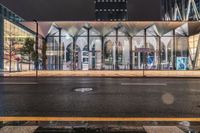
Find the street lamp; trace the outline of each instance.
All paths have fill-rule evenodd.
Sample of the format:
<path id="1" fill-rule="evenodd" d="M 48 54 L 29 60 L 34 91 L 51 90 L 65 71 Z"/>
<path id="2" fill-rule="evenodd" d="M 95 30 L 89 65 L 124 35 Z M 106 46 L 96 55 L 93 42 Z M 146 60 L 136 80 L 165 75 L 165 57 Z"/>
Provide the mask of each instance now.
<path id="1" fill-rule="evenodd" d="M 36 66 L 36 78 L 38 78 L 38 21 L 36 20 L 32 20 L 35 22 L 36 26 L 36 34 L 35 39 L 36 43 L 35 43 L 36 57 L 36 62 L 35 60 Z"/>

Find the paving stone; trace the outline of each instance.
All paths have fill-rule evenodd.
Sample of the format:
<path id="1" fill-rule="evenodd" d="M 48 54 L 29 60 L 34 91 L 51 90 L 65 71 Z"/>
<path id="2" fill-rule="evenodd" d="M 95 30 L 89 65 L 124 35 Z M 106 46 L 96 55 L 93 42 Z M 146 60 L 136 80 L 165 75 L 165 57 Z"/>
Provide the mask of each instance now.
<path id="1" fill-rule="evenodd" d="M 34 133 L 34 131 L 39 127 L 37 126 L 6 126 L 0 129 L 0 133 Z"/>
<path id="2" fill-rule="evenodd" d="M 153 126 L 155 127 L 149 126 L 144 126 L 144 130 L 145 129 L 147 133 L 184 133 L 182 130 L 175 126 Z"/>

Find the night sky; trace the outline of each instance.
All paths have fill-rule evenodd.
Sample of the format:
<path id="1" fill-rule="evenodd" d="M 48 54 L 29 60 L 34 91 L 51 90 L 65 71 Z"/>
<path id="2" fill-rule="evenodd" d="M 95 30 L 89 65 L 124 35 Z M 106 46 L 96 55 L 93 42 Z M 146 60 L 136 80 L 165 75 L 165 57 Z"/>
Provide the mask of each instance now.
<path id="1" fill-rule="evenodd" d="M 95 20 L 94 9 L 94 0 L 0 0 L 0 4 L 1 3 L 6 6 L 20 16 L 27 20 L 31 20 L 36 19 L 42 21 L 48 21 L 75 20 Z M 128 6 L 129 20 L 159 20 L 160 18 L 160 0 L 128 0 Z"/>

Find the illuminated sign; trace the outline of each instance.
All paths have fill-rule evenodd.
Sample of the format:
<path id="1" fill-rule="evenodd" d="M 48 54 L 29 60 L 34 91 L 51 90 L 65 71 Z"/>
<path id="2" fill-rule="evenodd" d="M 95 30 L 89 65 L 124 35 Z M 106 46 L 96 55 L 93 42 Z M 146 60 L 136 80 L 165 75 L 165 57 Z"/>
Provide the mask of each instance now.
<path id="1" fill-rule="evenodd" d="M 186 57 L 177 57 L 176 60 L 176 70 L 187 70 L 188 58 Z"/>

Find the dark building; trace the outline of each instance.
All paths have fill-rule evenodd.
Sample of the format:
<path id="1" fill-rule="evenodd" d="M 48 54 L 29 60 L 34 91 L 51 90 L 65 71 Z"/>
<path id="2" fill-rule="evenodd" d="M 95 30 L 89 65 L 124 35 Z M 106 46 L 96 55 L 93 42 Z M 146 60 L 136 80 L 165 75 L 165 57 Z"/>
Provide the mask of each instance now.
<path id="1" fill-rule="evenodd" d="M 182 20 L 186 21 L 191 20 L 200 20 L 200 0 L 161 0 L 161 14 L 162 20 L 177 20 L 181 21 Z"/>
<path id="2" fill-rule="evenodd" d="M 129 1 L 125 0 L 97 0 L 93 1 L 95 2 L 95 10 L 96 20 L 99 21 L 123 21 L 128 20 L 127 3 Z"/>

